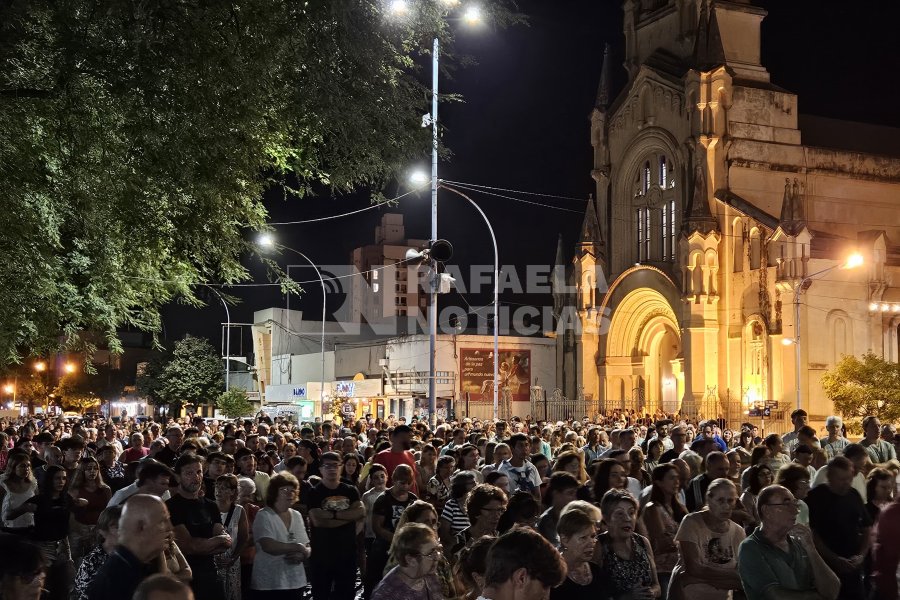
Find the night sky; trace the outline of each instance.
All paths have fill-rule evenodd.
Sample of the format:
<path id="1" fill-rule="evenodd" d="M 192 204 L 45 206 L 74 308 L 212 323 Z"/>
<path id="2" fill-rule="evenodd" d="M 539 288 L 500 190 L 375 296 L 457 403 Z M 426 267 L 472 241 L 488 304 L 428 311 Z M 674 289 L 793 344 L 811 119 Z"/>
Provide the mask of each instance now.
<path id="1" fill-rule="evenodd" d="M 455 72 L 452 80 L 440 79 L 441 91 L 463 93 L 465 103 L 440 106 L 440 118 L 447 130 L 442 141 L 454 155 L 439 167 L 442 179 L 562 196 L 572 199 L 515 196 L 571 210 L 583 210 L 583 201 L 592 192 L 589 117 L 596 95 L 604 44 L 611 43 L 617 93 L 625 83 L 621 2 L 617 0 L 521 0 L 518 4 L 530 24 L 503 30 L 488 27 L 458 34 L 458 51 L 474 56 L 479 64 Z M 769 11 L 762 28 L 762 57 L 774 84 L 798 94 L 801 113 L 900 127 L 900 89 L 897 82 L 900 60 L 895 24 L 900 21 L 900 6 L 894 3 L 851 3 L 814 0 L 755 0 Z M 473 194 L 497 231 L 501 265 L 515 264 L 523 275 L 525 264 L 552 264 L 558 235 L 562 233 L 568 250 L 576 240 L 583 217 L 578 213 L 538 207 L 499 198 Z M 352 248 L 373 242 L 374 228 L 383 211 L 379 209 L 322 224 L 278 227 L 278 242 L 304 252 L 319 265 L 347 264 Z M 492 246 L 484 223 L 469 204 L 443 191 L 439 205 L 439 236 L 455 244 L 453 263 L 461 265 L 492 263 Z M 367 207 L 369 195 L 363 193 L 347 197 L 324 197 L 285 201 L 279 196 L 265 199 L 273 221 L 311 219 Z M 175 340 L 187 333 L 209 337 L 218 348 L 224 312 L 217 301 L 200 310 L 174 305 L 163 310 L 166 339 Z M 392 212 L 402 212 L 408 237 L 428 239 L 430 231 L 430 197 L 427 192 L 405 198 Z M 286 303 L 274 288 L 243 288 L 233 293 L 244 301 L 231 309 L 232 322 L 251 322 L 253 311 Z M 319 283 L 305 285 L 305 295 L 291 298 L 291 305 L 315 316 L 321 309 Z M 505 296 L 510 302 L 552 303 L 550 296 L 523 298 Z M 249 259 L 253 281 L 266 282 L 265 270 Z M 490 303 L 490 294 L 465 296 L 472 306 Z M 290 271 L 297 281 L 315 278 L 311 268 Z M 441 302 L 465 306 L 458 293 L 443 296 Z M 286 252 L 279 261 L 301 264 Z M 329 313 L 341 303 L 337 296 L 329 302 Z M 245 353 L 249 352 L 250 335 L 244 335 Z M 424 156 L 419 165 L 427 169 L 430 159 Z M 397 195 L 396 187 L 388 187 L 386 196 Z M 429 67 L 421 74 L 430 81 Z"/>

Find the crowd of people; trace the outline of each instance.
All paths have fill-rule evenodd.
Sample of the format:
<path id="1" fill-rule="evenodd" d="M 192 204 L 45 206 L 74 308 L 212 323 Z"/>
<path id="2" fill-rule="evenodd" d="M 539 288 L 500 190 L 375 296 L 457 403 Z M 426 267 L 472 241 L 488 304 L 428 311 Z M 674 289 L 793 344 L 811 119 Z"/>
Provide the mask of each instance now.
<path id="1" fill-rule="evenodd" d="M 0 422 L 0 600 L 215 599 L 298 599 L 310 594 L 314 600 L 629 600 L 822 599 L 897 600 L 900 556 L 899 440 L 894 426 L 866 416 L 860 442 L 850 442 L 840 417 L 828 417 L 821 437 L 802 410 L 796 410 L 790 433 L 763 435 L 749 422 L 729 430 L 726 423 L 621 414 L 552 423 L 515 417 L 505 422 L 464 418 L 431 426 L 423 420 L 396 418 L 300 423 L 265 416 L 221 422 L 196 416 L 179 419 L 109 421 L 26 418 Z"/>

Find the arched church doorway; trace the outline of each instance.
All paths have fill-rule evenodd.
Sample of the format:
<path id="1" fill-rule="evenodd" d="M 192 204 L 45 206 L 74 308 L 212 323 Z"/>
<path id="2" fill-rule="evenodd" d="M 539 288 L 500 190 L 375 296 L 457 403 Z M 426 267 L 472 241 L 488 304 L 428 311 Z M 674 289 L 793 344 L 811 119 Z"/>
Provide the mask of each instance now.
<path id="1" fill-rule="evenodd" d="M 606 342 L 605 365 L 601 370 L 601 377 L 605 380 L 602 387 L 607 390 L 607 398 L 611 399 L 616 395 L 611 382 L 620 381 L 630 382 L 630 388 L 642 388 L 641 406 L 630 406 L 641 413 L 652 414 L 660 410 L 677 413 L 684 390 L 682 345 L 678 320 L 670 303 L 658 290 L 647 287 L 639 287 L 627 293 L 612 310 Z"/>

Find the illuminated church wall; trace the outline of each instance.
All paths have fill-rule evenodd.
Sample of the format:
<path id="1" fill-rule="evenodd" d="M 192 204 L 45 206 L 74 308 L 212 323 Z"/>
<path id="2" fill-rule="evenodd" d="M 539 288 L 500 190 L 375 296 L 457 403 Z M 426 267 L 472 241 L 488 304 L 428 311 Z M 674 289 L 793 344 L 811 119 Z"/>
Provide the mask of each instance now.
<path id="1" fill-rule="evenodd" d="M 559 337 L 559 372 L 568 396 L 583 391 L 600 409 L 679 410 L 694 416 L 738 418 L 753 402 L 775 402 L 787 414 L 795 406 L 797 368 L 795 338 L 794 293 L 800 286 L 800 381 L 802 405 L 819 421 L 833 410 L 821 390 L 821 375 L 844 355 L 869 351 L 897 361 L 900 291 L 891 285 L 900 266 L 900 159 L 825 142 L 868 126 L 800 119 L 798 96 L 774 86 L 759 59 L 759 26 L 766 12 L 747 3 L 660 0 L 653 2 L 625 2 L 625 63 L 630 81 L 615 99 L 609 90 L 614 51 L 607 49 L 591 124 L 596 194 L 589 206 L 574 257 L 565 261 L 569 281 L 580 288 L 575 297 L 556 292 L 555 306 L 577 305 L 584 332 L 567 344 Z M 862 253 L 865 265 L 852 269 L 836 268 L 853 252 Z M 603 277 L 584 277 L 593 269 L 602 270 Z M 606 281 L 607 289 L 589 289 Z"/>

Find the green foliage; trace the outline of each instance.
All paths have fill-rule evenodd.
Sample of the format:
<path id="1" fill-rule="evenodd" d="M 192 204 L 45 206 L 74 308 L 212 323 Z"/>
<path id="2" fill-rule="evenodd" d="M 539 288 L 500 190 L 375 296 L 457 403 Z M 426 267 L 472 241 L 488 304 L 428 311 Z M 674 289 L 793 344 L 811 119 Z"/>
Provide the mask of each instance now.
<path id="1" fill-rule="evenodd" d="M 170 358 L 162 369 L 160 394 L 162 399 L 174 410 L 178 410 L 185 404 L 201 404 L 214 402 L 224 388 L 223 365 L 222 359 L 216 350 L 207 340 L 188 335 L 176 342 Z"/>
<path id="2" fill-rule="evenodd" d="M 900 395 L 900 365 L 882 359 L 872 353 L 866 353 L 861 359 L 854 356 L 846 356 L 831 369 L 823 375 L 822 382 L 825 393 L 833 402 L 837 411 L 850 420 L 868 415 L 874 415 L 884 422 L 896 422 L 900 416 L 900 404 L 896 400 Z"/>
<path id="3" fill-rule="evenodd" d="M 227 418 L 234 418 L 243 416 L 252 415 L 254 408 L 253 403 L 249 400 L 245 391 L 237 389 L 232 389 L 222 393 L 218 398 L 216 402 L 217 407 Z"/>
<path id="4" fill-rule="evenodd" d="M 50 392 L 48 388 L 45 384 L 42 376 L 38 375 L 29 375 L 18 380 L 17 385 L 17 401 L 29 407 L 40 406 L 46 404 L 48 396 Z"/>
<path id="5" fill-rule="evenodd" d="M 141 372 L 138 373 L 135 384 L 138 394 L 147 399 L 152 405 L 162 405 L 166 404 L 163 388 L 163 371 L 169 359 L 169 353 L 159 352 L 154 354 L 146 364 Z"/>
<path id="6" fill-rule="evenodd" d="M 96 393 L 90 375 L 79 371 L 63 375 L 53 393 L 63 409 L 81 412 L 100 404 L 100 398 Z"/>
<path id="7" fill-rule="evenodd" d="M 425 154 L 430 148 L 430 131 L 419 126 L 431 100 L 418 67 L 435 34 L 443 40 L 442 67 L 452 69 L 452 32 L 437 2 L 424 2 L 405 22 L 390 21 L 383 0 L 333 0 L 314 2 L 263 0 L 172 2 L 10 0 L 0 5 L 0 210 L 5 217 L 0 251 L 0 364 L 18 361 L 23 353 L 47 354 L 56 348 L 60 334 L 69 346 L 90 345 L 78 332 L 95 331 L 104 336 L 111 351 L 120 347 L 115 330 L 126 325 L 157 332 L 160 326 L 159 306 L 178 298 L 197 304 L 196 285 L 206 282 L 232 283 L 248 277 L 240 258 L 250 250 L 248 231 L 266 228 L 262 192 L 274 186 L 293 198 L 323 187 L 337 193 L 369 185 L 377 190 L 393 172 Z M 495 1 L 487 18 L 500 26 L 516 20 Z"/>

